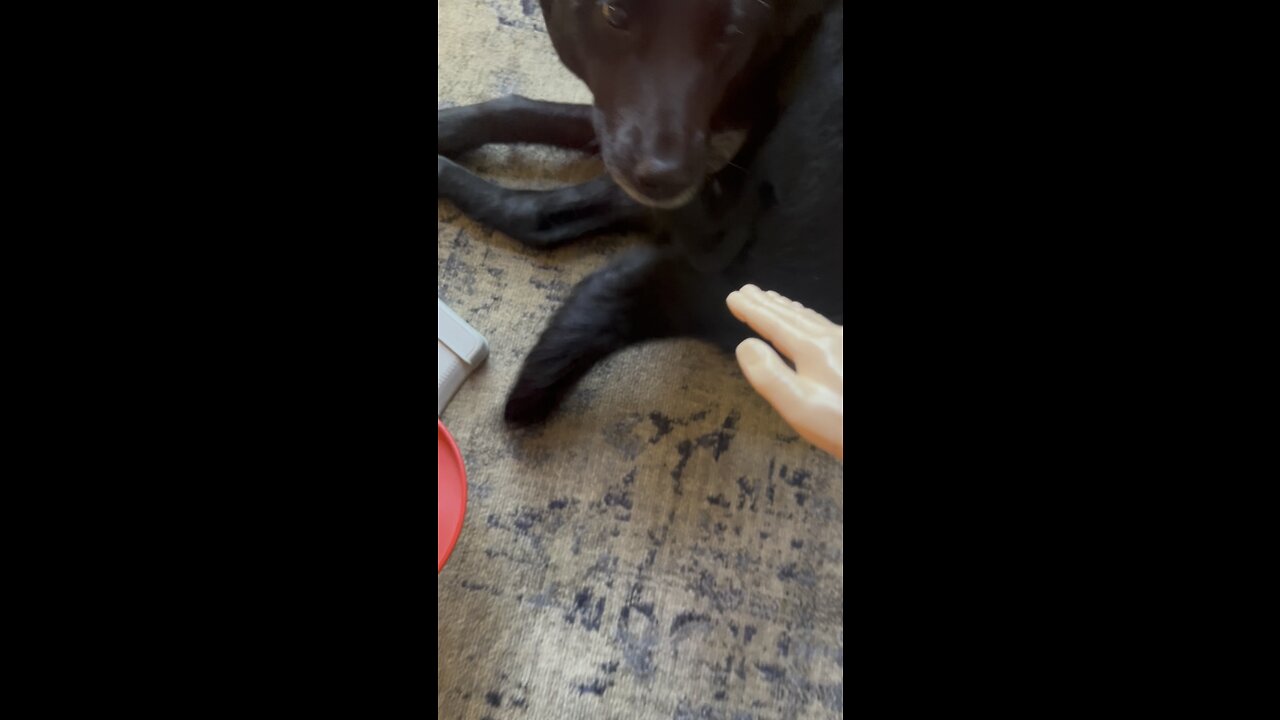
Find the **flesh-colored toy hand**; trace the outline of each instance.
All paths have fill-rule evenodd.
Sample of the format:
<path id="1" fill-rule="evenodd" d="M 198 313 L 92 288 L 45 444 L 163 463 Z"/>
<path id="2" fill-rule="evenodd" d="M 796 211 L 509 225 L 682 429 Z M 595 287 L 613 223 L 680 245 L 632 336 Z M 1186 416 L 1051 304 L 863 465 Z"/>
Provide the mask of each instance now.
<path id="1" fill-rule="evenodd" d="M 749 284 L 727 296 L 727 304 L 733 315 L 775 346 L 795 364 L 795 371 L 788 367 L 774 349 L 756 337 L 745 340 L 736 349 L 737 358 L 749 384 L 805 439 L 843 462 L 843 327 L 831 322 L 818 313 L 771 291 L 765 292 L 754 285 Z"/>

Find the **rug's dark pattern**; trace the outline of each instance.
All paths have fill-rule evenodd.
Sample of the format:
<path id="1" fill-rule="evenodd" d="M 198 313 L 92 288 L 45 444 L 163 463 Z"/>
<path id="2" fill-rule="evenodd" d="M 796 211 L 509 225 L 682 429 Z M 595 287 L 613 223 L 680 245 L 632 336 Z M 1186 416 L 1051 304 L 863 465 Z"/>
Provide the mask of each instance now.
<path id="1" fill-rule="evenodd" d="M 438 204 L 438 293 L 490 340 L 491 357 L 460 391 L 443 418 L 462 448 L 471 480 L 469 514 L 457 552 L 438 582 L 438 713 L 441 718 L 760 720 L 843 717 L 844 698 L 843 561 L 843 471 L 840 465 L 800 440 L 745 383 L 731 358 L 692 341 L 663 342 L 633 349 L 607 360 L 585 380 L 550 424 L 524 433 L 511 433 L 500 421 L 502 403 L 522 360 L 549 317 L 577 281 L 636 238 L 601 238 L 552 252 L 532 252 L 461 217 L 450 204 Z M 556 61 L 533 1 L 444 0 L 440 1 L 439 105 L 464 104 L 512 91 L 538 98 L 583 101 L 589 96 Z M 600 168 L 592 161 L 538 149 L 491 148 L 466 162 L 505 182 L 530 186 L 590 177 Z"/>

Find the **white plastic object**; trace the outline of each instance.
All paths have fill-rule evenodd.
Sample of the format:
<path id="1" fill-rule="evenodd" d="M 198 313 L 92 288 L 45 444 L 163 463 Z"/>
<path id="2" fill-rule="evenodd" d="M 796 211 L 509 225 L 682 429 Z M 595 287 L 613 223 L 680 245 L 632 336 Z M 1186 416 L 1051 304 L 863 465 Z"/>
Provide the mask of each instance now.
<path id="1" fill-rule="evenodd" d="M 469 375 L 488 357 L 488 345 L 483 336 L 461 318 L 438 298 L 438 418 Z"/>

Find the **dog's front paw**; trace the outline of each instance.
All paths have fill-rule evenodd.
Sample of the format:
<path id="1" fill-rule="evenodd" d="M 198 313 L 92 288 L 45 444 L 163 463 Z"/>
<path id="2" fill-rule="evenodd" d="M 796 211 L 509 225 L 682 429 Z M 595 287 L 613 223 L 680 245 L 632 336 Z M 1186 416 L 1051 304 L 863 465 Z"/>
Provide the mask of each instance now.
<path id="1" fill-rule="evenodd" d="M 559 404 L 559 398 L 557 394 L 537 386 L 523 373 L 508 397 L 504 410 L 504 419 L 507 424 L 514 427 L 522 427 L 537 424 L 546 420 Z"/>
<path id="2" fill-rule="evenodd" d="M 597 322 L 606 322 L 608 319 L 585 310 L 571 299 L 558 312 L 524 361 L 505 405 L 504 418 L 511 426 L 525 426 L 543 422 L 557 409 L 575 384 L 604 354 L 589 337 L 598 339 L 608 334 L 608 330 L 598 330 L 595 326 Z"/>

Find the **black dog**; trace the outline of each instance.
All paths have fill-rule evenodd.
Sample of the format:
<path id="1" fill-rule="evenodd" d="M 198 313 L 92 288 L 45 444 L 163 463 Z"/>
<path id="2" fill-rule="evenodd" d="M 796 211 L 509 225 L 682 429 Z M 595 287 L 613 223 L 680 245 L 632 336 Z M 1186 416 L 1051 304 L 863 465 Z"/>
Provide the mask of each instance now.
<path id="1" fill-rule="evenodd" d="M 693 335 L 729 348 L 749 334 L 725 309 L 724 296 L 748 281 L 789 296 L 842 323 L 843 317 L 843 0 L 799 0 L 772 7 L 782 0 L 674 0 L 625 3 L 588 0 L 541 0 L 548 28 L 561 59 L 594 91 L 595 106 L 564 105 L 510 98 L 438 113 L 438 193 L 472 217 L 532 246 L 548 246 L 607 229 L 646 226 L 671 242 L 627 253 L 582 282 L 559 310 L 526 360 L 506 406 L 506 420 L 517 424 L 542 420 L 597 361 L 628 344 L 664 337 Z M 598 143 L 609 175 L 583 185 L 544 192 L 508 190 L 489 184 L 445 158 L 489 142 L 528 142 L 587 149 Z M 708 141 L 716 130 L 746 126 L 746 141 L 724 169 L 707 179 Z"/>

